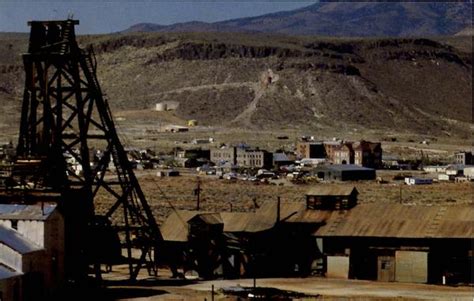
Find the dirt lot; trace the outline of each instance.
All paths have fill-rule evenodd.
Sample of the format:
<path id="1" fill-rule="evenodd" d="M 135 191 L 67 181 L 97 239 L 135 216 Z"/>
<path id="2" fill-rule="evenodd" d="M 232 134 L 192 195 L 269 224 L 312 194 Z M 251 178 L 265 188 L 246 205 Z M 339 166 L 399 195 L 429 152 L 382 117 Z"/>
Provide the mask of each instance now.
<path id="1" fill-rule="evenodd" d="M 250 182 L 238 180 L 233 181 L 225 180 L 219 180 L 214 177 L 200 176 L 201 186 L 201 210 L 214 211 L 228 211 L 232 210 L 237 211 L 249 211 L 254 210 L 253 199 L 260 203 L 264 201 L 274 201 L 278 195 L 284 201 L 304 201 L 306 191 L 313 185 L 322 185 L 317 183 L 301 184 L 296 185 L 286 181 L 283 186 Z M 347 185 L 354 185 L 360 193 L 358 198 L 360 203 L 373 202 L 401 202 L 415 204 L 450 205 L 473 203 L 474 183 L 436 183 L 432 185 L 414 186 L 403 185 L 401 181 L 392 180 L 393 176 L 400 172 L 382 171 L 379 174 L 390 182 L 386 184 L 378 184 L 374 181 L 346 182 Z M 137 177 L 158 222 L 162 222 L 171 210 L 171 205 L 177 209 L 196 209 L 196 203 L 193 191 L 196 187 L 198 175 L 186 174 L 182 176 L 167 178 L 158 178 L 154 170 L 137 172 Z M 96 204 L 96 208 L 100 211 L 111 206 L 110 201 L 101 197 Z M 323 185 L 338 185 L 329 183 Z"/>
<path id="2" fill-rule="evenodd" d="M 275 288 L 284 292 L 299 293 L 305 296 L 292 299 L 295 300 L 336 300 L 341 301 L 358 300 L 381 301 L 436 300 L 469 301 L 474 299 L 474 291 L 472 287 L 457 287 L 421 284 L 397 283 L 390 283 L 354 280 L 330 279 L 315 277 L 308 278 L 290 278 L 256 279 L 256 285 L 260 288 Z M 213 285 L 215 291 L 214 300 L 249 300 L 224 294 L 223 289 L 233 287 L 253 287 L 253 279 L 201 281 L 169 280 L 167 270 L 160 271 L 160 278 L 149 278 L 143 273 L 136 285 L 131 286 L 110 282 L 103 295 L 108 299 L 143 301 L 154 300 L 211 300 L 211 289 Z M 105 279 L 110 280 L 122 279 L 127 267 L 117 267 L 112 274 L 105 274 Z M 292 300 L 288 297 L 277 300 Z"/>

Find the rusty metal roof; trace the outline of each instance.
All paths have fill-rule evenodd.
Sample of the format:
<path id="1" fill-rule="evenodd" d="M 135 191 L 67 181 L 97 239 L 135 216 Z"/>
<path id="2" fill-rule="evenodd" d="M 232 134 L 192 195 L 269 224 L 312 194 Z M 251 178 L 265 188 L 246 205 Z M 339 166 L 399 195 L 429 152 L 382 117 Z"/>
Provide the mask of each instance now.
<path id="1" fill-rule="evenodd" d="M 196 218 L 202 219 L 201 220 L 205 223 L 211 225 L 219 224 L 223 224 L 223 222 L 221 216 L 220 217 L 219 213 L 200 213 L 190 219 L 192 220 Z"/>
<path id="2" fill-rule="evenodd" d="M 220 215 L 224 224 L 224 232 L 248 232 L 247 224 L 251 224 L 251 220 L 255 218 L 255 212 L 221 212 Z"/>
<path id="3" fill-rule="evenodd" d="M 187 222 L 194 217 L 200 213 L 199 211 L 177 210 L 171 213 L 160 227 L 160 230 L 164 240 L 167 241 L 186 242 L 188 239 L 188 226 Z"/>
<path id="4" fill-rule="evenodd" d="M 312 187 L 306 194 L 306 195 L 313 196 L 347 196 L 351 195 L 354 190 L 357 194 L 358 192 L 355 186 L 339 185 L 334 185 L 323 184 Z"/>
<path id="5" fill-rule="evenodd" d="M 314 232 L 313 236 L 322 237 L 340 236 L 347 237 L 351 236 L 360 237 L 379 237 L 402 238 L 467 238 L 472 239 L 474 236 L 474 205 L 434 206 L 376 203 L 374 204 L 360 204 L 348 211 L 333 212 L 326 220 L 326 224 Z"/>
<path id="6" fill-rule="evenodd" d="M 175 210 L 169 215 L 163 223 L 160 228 L 161 233 L 165 241 L 184 242 L 188 241 L 189 227 L 188 222 L 194 218 L 198 217 L 206 223 L 209 224 L 223 224 L 222 219 L 219 213 L 213 213 L 205 211 L 176 210 Z"/>

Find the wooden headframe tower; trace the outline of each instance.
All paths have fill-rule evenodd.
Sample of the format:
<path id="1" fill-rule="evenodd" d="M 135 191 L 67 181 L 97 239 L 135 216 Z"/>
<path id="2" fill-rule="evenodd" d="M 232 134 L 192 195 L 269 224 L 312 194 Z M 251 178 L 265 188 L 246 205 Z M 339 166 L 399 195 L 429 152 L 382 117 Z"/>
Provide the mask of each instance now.
<path id="1" fill-rule="evenodd" d="M 84 50 L 78 46 L 75 35 L 75 25 L 80 23 L 70 19 L 61 21 L 30 21 L 31 31 L 28 52 L 22 56 L 26 73 L 19 139 L 17 151 L 17 166 L 23 165 L 20 182 L 34 183 L 34 190 L 48 190 L 61 192 L 61 205 L 64 211 L 66 224 L 75 229 L 69 231 L 70 235 L 76 235 L 83 238 L 76 243 L 66 243 L 66 247 L 85 249 L 87 254 L 95 254 L 84 260 L 98 264 L 108 261 L 109 254 L 93 251 L 94 248 L 100 248 L 101 238 L 97 237 L 96 241 L 89 239 L 87 235 L 98 235 L 100 228 L 109 226 L 117 231 L 123 252 L 120 256 L 128 260 L 131 279 L 135 279 L 141 267 L 153 261 L 155 249 L 162 238 L 154 217 L 142 191 L 116 131 L 109 106 L 101 90 L 96 74 L 96 61 L 92 48 Z M 98 195 L 108 200 L 113 200 L 104 208 L 94 208 L 94 200 Z M 71 254 L 85 253 L 70 249 Z M 103 151 L 91 153 L 92 147 Z M 75 168 L 70 164 L 71 160 L 75 162 Z M 138 249 L 139 255 L 131 254 Z M 71 241 L 77 238 L 65 237 Z"/>

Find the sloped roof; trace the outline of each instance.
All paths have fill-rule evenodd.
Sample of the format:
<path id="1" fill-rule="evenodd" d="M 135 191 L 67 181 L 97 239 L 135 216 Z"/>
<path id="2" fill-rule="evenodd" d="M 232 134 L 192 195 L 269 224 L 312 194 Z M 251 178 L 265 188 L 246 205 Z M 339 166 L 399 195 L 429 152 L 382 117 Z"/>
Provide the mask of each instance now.
<path id="1" fill-rule="evenodd" d="M 285 153 L 273 153 L 273 161 L 276 162 L 282 162 L 291 161 Z"/>
<path id="2" fill-rule="evenodd" d="M 272 228 L 275 224 L 277 220 L 278 202 L 276 201 L 265 201 L 256 212 L 256 218 L 252 222 L 252 227 L 248 227 L 256 232 L 266 230 Z M 280 222 L 298 222 L 303 221 L 300 219 L 306 210 L 306 205 L 304 202 L 286 201 L 280 201 Z"/>
<path id="3" fill-rule="evenodd" d="M 41 205 L 32 205 L 10 204 L 0 204 L 0 219 L 13 220 L 47 220 L 57 207 L 53 204 L 44 204 L 43 209 Z"/>
<path id="4" fill-rule="evenodd" d="M 194 217 L 200 213 L 199 211 L 176 210 L 169 215 L 161 226 L 160 230 L 164 240 L 167 241 L 186 242 L 188 237 L 188 226 L 187 222 Z"/>
<path id="5" fill-rule="evenodd" d="M 315 210 L 310 209 L 306 210 L 303 210 L 287 219 L 286 222 L 293 223 L 300 223 L 319 224 L 323 223 L 332 215 L 334 211 L 328 210 Z"/>
<path id="6" fill-rule="evenodd" d="M 21 254 L 25 254 L 44 249 L 41 246 L 37 245 L 23 236 L 17 231 L 13 229 L 0 225 L 0 244 L 4 244 L 13 250 Z"/>
<path id="7" fill-rule="evenodd" d="M 1 264 L 0 265 L 0 280 L 14 277 L 22 275 L 22 273 L 18 272 L 7 267 Z"/>
<path id="8" fill-rule="evenodd" d="M 341 185 L 318 185 L 309 189 L 306 195 L 313 196 L 347 196 L 351 195 L 354 190 L 358 193 L 357 189 L 353 186 Z"/>
<path id="9" fill-rule="evenodd" d="M 196 214 L 191 220 L 198 218 L 200 219 L 207 224 L 212 225 L 218 224 L 222 224 L 223 223 L 220 215 L 218 214 L 220 213 L 198 213 L 200 214 Z"/>
<path id="10" fill-rule="evenodd" d="M 472 239 L 474 236 L 474 205 L 435 206 L 395 204 L 373 203 L 375 204 L 360 204 L 350 210 L 337 214 L 333 213 L 326 221 L 326 224 L 315 231 L 313 235 L 319 237 L 329 237 L 333 236 L 346 237 L 379 237 L 402 238 L 467 238 Z"/>
<path id="11" fill-rule="evenodd" d="M 224 232 L 248 232 L 247 225 L 251 223 L 251 220 L 255 218 L 255 212 L 221 212 L 220 215 L 224 224 Z"/>

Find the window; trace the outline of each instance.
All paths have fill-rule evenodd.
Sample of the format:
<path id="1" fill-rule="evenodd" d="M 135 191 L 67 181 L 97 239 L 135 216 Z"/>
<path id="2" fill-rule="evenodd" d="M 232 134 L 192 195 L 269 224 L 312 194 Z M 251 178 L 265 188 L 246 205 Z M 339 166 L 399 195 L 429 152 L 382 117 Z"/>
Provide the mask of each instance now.
<path id="1" fill-rule="evenodd" d="M 16 230 L 18 230 L 18 221 L 16 220 L 12 220 L 11 223 L 11 227 Z"/>

